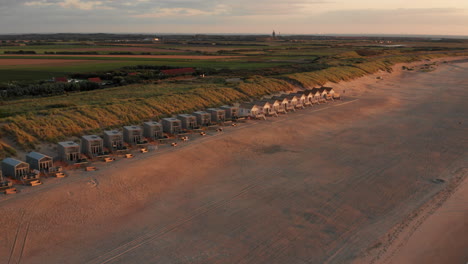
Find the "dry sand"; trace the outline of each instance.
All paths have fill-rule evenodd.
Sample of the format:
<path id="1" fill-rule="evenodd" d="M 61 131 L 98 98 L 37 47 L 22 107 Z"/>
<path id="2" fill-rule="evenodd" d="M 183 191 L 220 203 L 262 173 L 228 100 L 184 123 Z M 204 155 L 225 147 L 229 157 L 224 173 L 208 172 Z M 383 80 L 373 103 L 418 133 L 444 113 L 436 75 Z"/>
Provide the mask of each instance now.
<path id="1" fill-rule="evenodd" d="M 466 260 L 467 204 L 466 170 L 468 157 L 468 133 L 467 84 L 468 62 L 444 64 L 432 73 L 406 72 L 385 76 L 381 81 L 372 76 L 337 86 L 346 87 L 346 95 L 356 95 L 341 102 L 313 107 L 284 116 L 227 128 L 223 133 L 210 132 L 207 137 L 182 143 L 176 148 L 165 147 L 130 160 L 120 160 L 112 164 L 101 164 L 98 172 L 74 172 L 66 179 L 49 179 L 45 185 L 33 188 L 22 187 L 23 192 L 0 200 L 2 235 L 0 239 L 0 263 L 269 263 L 448 263 L 439 260 Z M 444 183 L 436 183 L 434 179 L 444 179 Z M 453 258 L 435 258 L 444 254 Z"/>

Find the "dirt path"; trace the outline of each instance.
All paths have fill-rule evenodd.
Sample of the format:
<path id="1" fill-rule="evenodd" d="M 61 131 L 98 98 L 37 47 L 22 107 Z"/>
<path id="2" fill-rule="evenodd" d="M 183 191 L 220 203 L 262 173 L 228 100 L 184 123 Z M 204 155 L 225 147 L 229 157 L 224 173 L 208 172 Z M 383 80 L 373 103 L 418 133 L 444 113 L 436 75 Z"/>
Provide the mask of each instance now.
<path id="1" fill-rule="evenodd" d="M 378 241 L 409 216 L 455 183 L 466 157 L 468 124 L 466 78 L 468 63 L 446 65 L 430 73 L 407 72 L 400 75 L 385 76 L 383 80 L 369 79 L 349 84 L 350 94 L 356 93 L 360 97 L 306 109 L 280 117 L 227 128 L 223 133 L 211 133 L 207 137 L 181 144 L 179 148 L 165 148 L 149 155 L 139 155 L 134 159 L 103 165 L 99 171 L 86 173 L 72 172 L 68 179 L 53 181 L 0 202 L 0 225 L 6 230 L 0 240 L 0 256 L 9 256 L 16 241 L 26 241 L 24 249 L 18 251 L 24 244 L 17 243 L 14 258 L 24 263 L 310 263 L 348 263 L 362 256 L 370 248 L 376 248 L 369 256 L 387 246 Z M 30 224 L 18 232 L 18 223 L 24 212 Z M 412 243 L 423 222 L 405 243 Z"/>

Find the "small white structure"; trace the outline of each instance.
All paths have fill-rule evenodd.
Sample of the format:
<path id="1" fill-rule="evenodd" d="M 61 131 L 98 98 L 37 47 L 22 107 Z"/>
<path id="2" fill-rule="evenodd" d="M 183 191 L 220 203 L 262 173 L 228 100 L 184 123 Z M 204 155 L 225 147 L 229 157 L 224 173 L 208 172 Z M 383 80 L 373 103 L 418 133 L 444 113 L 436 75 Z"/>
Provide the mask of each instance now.
<path id="1" fill-rule="evenodd" d="M 82 136 L 82 149 L 83 153 L 92 158 L 92 157 L 96 157 L 103 154 L 103 139 L 100 137 L 96 135 L 84 135 L 86 136 Z"/>
<path id="2" fill-rule="evenodd" d="M 285 107 L 286 104 L 287 106 L 287 98 L 285 104 L 282 103 L 282 101 L 275 99 L 262 99 L 264 100 L 260 100 L 260 102 L 264 102 L 264 101 L 269 103 L 271 107 L 272 110 L 279 114 L 282 113 L 282 114 L 286 114 L 287 113 Z"/>
<path id="3" fill-rule="evenodd" d="M 53 161 L 52 157 L 36 152 L 31 152 L 26 155 L 26 161 L 30 166 L 31 169 L 33 169 L 41 171 L 48 171 L 50 170 L 48 169 L 53 167 Z"/>
<path id="4" fill-rule="evenodd" d="M 162 119 L 163 131 L 166 133 L 173 134 L 177 134 L 181 132 L 182 123 L 180 119 L 174 118 L 170 117 L 172 118 L 164 118 Z"/>
<path id="5" fill-rule="evenodd" d="M 278 100 L 278 101 L 282 106 L 286 113 L 289 111 L 295 111 L 295 108 L 289 104 L 289 100 L 286 98 L 279 96 L 273 96 L 272 99 L 274 100 Z"/>
<path id="6" fill-rule="evenodd" d="M 226 119 L 234 120 L 238 118 L 239 114 L 239 108 L 234 106 L 232 106 L 224 105 L 219 108 L 225 111 L 225 115 Z"/>
<path id="7" fill-rule="evenodd" d="M 59 142 L 58 145 L 58 150 L 59 156 L 62 161 L 70 162 L 74 162 L 79 160 L 81 156 L 81 150 L 80 145 L 72 141 L 66 141 L 64 142 Z"/>
<path id="8" fill-rule="evenodd" d="M 296 105 L 302 105 L 302 107 L 311 105 L 311 104 L 307 98 L 307 96 L 303 93 L 291 93 L 291 95 L 295 95 L 296 96 L 298 100 L 298 104 Z"/>
<path id="9" fill-rule="evenodd" d="M 143 123 L 144 135 L 147 138 L 154 140 L 156 140 L 163 137 L 163 129 L 162 124 L 159 123 L 154 121 L 148 121 L 150 122 L 145 122 Z"/>
<path id="10" fill-rule="evenodd" d="M 176 117 L 181 121 L 181 124 L 182 128 L 186 130 L 190 130 L 197 129 L 198 127 L 197 122 L 197 118 L 195 115 L 185 114 L 180 114 Z"/>
<path id="11" fill-rule="evenodd" d="M 305 96 L 305 103 L 303 104 L 308 105 L 312 105 L 314 102 L 314 96 L 311 89 L 307 89 L 305 90 L 296 92 L 299 94 L 304 94 Z"/>
<path id="12" fill-rule="evenodd" d="M 319 89 L 320 95 L 322 98 L 326 98 L 327 93 L 328 94 L 327 90 L 323 87 L 322 87 L 320 88 Z"/>
<path id="13" fill-rule="evenodd" d="M 288 101 L 289 105 L 294 107 L 295 109 L 304 108 L 303 104 L 299 100 L 297 96 L 293 94 L 284 94 L 280 96 L 288 99 Z"/>
<path id="14" fill-rule="evenodd" d="M 314 99 L 318 102 L 322 101 L 323 99 L 321 95 L 320 89 L 318 88 L 313 88 L 311 91 L 311 92 L 313 95 Z"/>
<path id="15" fill-rule="evenodd" d="M 25 180 L 29 178 L 30 172 L 30 166 L 29 164 L 13 158 L 5 158 L 2 162 L 2 174 L 5 176 L 14 178 L 18 180 Z"/>
<path id="16" fill-rule="evenodd" d="M 241 103 L 239 107 L 239 113 L 241 117 L 257 118 L 261 118 L 266 119 L 264 113 L 263 115 L 262 110 L 260 107 L 253 103 Z"/>
<path id="17" fill-rule="evenodd" d="M 331 87 L 323 87 L 327 93 L 326 98 L 326 100 L 329 100 L 340 99 L 340 95 L 337 93 L 335 93 L 334 89 Z"/>
<path id="18" fill-rule="evenodd" d="M 221 123 L 225 122 L 226 118 L 226 114 L 225 110 L 218 108 L 209 108 L 208 107 L 207 112 L 211 114 L 211 118 L 212 122 Z"/>
<path id="19" fill-rule="evenodd" d="M 331 87 L 322 87 L 328 92 L 326 93 L 332 95 L 335 94 L 335 92 L 333 88 Z"/>
<path id="20" fill-rule="evenodd" d="M 119 131 L 115 130 L 106 130 L 108 131 L 104 131 L 104 146 L 110 150 L 108 151 L 117 151 L 122 150 L 124 149 L 123 138 L 123 133 Z"/>
<path id="21" fill-rule="evenodd" d="M 260 110 L 260 112 L 266 116 L 278 116 L 278 115 L 275 110 L 274 110 L 272 106 L 268 101 L 263 100 L 261 101 L 255 101 L 254 104 L 258 106 Z"/>
<path id="22" fill-rule="evenodd" d="M 123 134 L 125 142 L 126 142 L 131 145 L 136 145 L 144 143 L 143 136 L 143 131 L 141 127 L 136 125 L 131 125 L 133 126 L 124 126 L 123 129 Z"/>
<path id="23" fill-rule="evenodd" d="M 197 111 L 192 114 L 196 117 L 197 121 L 197 123 L 201 126 L 207 126 L 211 125 L 211 114 L 205 111 Z"/>

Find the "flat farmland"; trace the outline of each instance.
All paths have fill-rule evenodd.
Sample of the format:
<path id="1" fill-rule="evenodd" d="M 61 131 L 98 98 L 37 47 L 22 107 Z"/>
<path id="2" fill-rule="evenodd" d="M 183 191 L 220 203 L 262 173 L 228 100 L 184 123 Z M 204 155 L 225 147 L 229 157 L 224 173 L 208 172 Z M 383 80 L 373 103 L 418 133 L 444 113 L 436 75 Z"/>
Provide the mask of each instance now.
<path id="1" fill-rule="evenodd" d="M 141 52 L 162 53 L 181 53 L 186 52 L 182 50 L 170 49 L 165 49 L 154 47 L 148 46 L 150 47 L 126 47 L 128 46 L 117 47 L 111 46 L 113 47 L 88 47 L 80 48 L 68 49 L 68 51 L 82 51 L 86 52 L 90 51 L 105 52 Z"/>
<path id="2" fill-rule="evenodd" d="M 443 65 L 431 73 L 407 72 L 393 76 L 389 74 L 378 80 L 374 76 L 365 80 L 335 85 L 340 93 L 345 88 L 347 96 L 344 101 L 312 107 L 265 121 L 256 121 L 225 129 L 223 133 L 209 132 L 207 136 L 181 144 L 178 148 L 162 147 L 156 151 L 110 164 L 100 165 L 100 171 L 93 172 L 71 171 L 68 178 L 23 191 L 14 197 L 3 198 L 0 207 L 5 214 L 0 220 L 4 232 L 0 241 L 0 254 L 13 262 L 32 263 L 253 263 L 352 263 L 371 251 L 385 251 L 393 227 L 407 221 L 412 212 L 432 200 L 435 195 L 449 187 L 455 179 L 468 177 L 462 173 L 468 159 L 466 135 L 468 131 L 467 82 L 468 62 Z M 464 263 L 466 252 L 448 250 L 436 263 Z M 465 241 L 466 228 L 452 233 L 451 241 Z M 376 253 L 373 263 L 383 263 Z"/>
<path id="3" fill-rule="evenodd" d="M 239 58 L 228 58 L 224 56 L 216 58 L 207 56 L 201 59 L 186 59 L 192 56 L 184 56 L 177 58 L 171 56 L 167 57 L 151 56 L 128 56 L 124 57 L 116 55 L 88 56 L 90 55 L 72 56 L 67 55 L 53 56 L 30 56 L 0 56 L 0 82 L 20 80 L 34 80 L 49 79 L 54 76 L 61 75 L 67 75 L 77 73 L 93 72 L 115 70 L 126 66 L 147 65 L 163 66 L 182 67 L 193 67 L 221 69 L 254 69 L 281 66 L 288 64 L 280 61 L 249 61 Z"/>
<path id="4" fill-rule="evenodd" d="M 86 60 L 58 60 L 42 59 L 44 60 L 38 59 L 3 59 L 1 60 L 0 61 L 0 67 L 5 66 L 12 66 L 33 65 L 37 65 L 46 66 L 51 65 L 62 66 L 66 66 L 72 64 L 87 62 L 90 62 Z"/>
<path id="5" fill-rule="evenodd" d="M 98 58 L 135 58 L 142 59 L 140 58 L 149 59 L 179 59 L 202 60 L 226 59 L 238 58 L 242 56 L 220 56 L 212 55 L 208 56 L 204 55 L 52 55 L 48 54 L 44 55 L 23 55 L 10 54 L 6 55 L 0 55 L 4 57 L 30 57 L 32 56 L 40 58 L 41 57 L 45 57 L 50 58 L 67 56 L 65 57 L 75 57 Z"/>

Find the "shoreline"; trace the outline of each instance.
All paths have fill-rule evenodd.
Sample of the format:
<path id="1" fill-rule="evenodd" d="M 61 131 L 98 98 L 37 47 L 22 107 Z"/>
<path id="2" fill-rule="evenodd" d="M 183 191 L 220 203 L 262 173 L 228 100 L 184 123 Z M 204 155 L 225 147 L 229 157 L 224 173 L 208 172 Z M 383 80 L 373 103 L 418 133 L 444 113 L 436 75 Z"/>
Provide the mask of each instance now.
<path id="1" fill-rule="evenodd" d="M 264 226 L 265 216 L 268 221 L 276 221 L 271 226 L 281 227 L 280 236 L 289 240 L 277 243 L 299 246 L 293 243 L 300 232 L 308 232 L 314 238 L 321 229 L 324 222 L 337 223 L 330 226 L 338 233 L 361 234 L 358 227 L 345 224 L 347 219 L 361 221 L 367 217 L 357 209 L 349 209 L 354 203 L 331 210 L 345 214 L 335 219 L 333 214 L 328 215 L 322 204 L 337 206 L 348 201 L 365 201 L 353 189 L 366 190 L 376 178 L 360 178 L 370 169 L 380 173 L 368 173 L 375 176 L 381 173 L 379 167 L 393 161 L 375 159 L 375 169 L 346 160 L 355 158 L 353 145 L 359 146 L 356 152 L 365 157 L 380 157 L 387 154 L 383 149 L 373 154 L 374 145 L 366 146 L 367 139 L 351 133 L 357 128 L 366 133 L 369 119 L 375 124 L 384 125 L 379 119 L 382 114 L 389 115 L 389 121 L 394 122 L 404 98 L 380 98 L 386 92 L 374 90 L 351 102 L 348 96 L 345 101 L 308 109 L 267 121 L 255 121 L 203 139 L 194 140 L 175 148 L 139 155 L 133 159 L 123 160 L 95 172 L 75 172 L 66 179 L 58 179 L 57 184 L 40 186 L 29 193 L 21 193 L 0 205 L 8 214 L 0 221 L 8 231 L 0 248 L 10 249 L 16 229 L 21 236 L 25 232 L 28 239 L 26 258 L 32 263 L 40 259 L 57 260 L 68 258 L 67 253 L 74 252 L 69 261 L 114 258 L 113 251 L 130 242 L 142 239 L 146 242 L 138 244 L 137 252 L 147 254 L 150 245 L 160 240 L 167 246 L 184 249 L 186 256 L 197 257 L 186 246 L 210 248 L 209 240 L 218 245 L 226 243 L 218 234 L 224 234 L 237 242 L 237 233 L 225 234 L 227 227 L 240 228 L 234 223 L 244 223 L 241 229 L 254 230 Z M 268 235 L 251 231 L 245 235 L 257 234 L 259 241 L 269 242 L 261 246 L 263 255 L 256 251 L 246 253 L 243 244 L 255 239 L 226 245 L 224 249 L 211 245 L 213 250 L 203 254 L 200 261 L 215 258 L 222 263 L 222 250 L 229 248 L 240 254 L 264 256 L 282 252 Z M 378 84 L 388 90 L 387 81 L 391 84 L 403 77 L 390 74 L 381 81 L 371 77 L 355 80 L 356 92 L 362 93 Z M 424 182 L 416 189 L 421 196 L 412 197 L 411 192 L 398 194 L 418 201 L 426 199 L 424 192 L 437 193 L 444 187 Z M 319 246 L 321 241 L 335 238 L 335 231 L 321 233 L 322 240 L 305 240 L 307 244 Z M 324 260 L 318 251 L 301 249 L 298 258 L 317 253 L 316 261 Z M 31 236 L 27 236 L 28 229 L 17 227 L 15 218 L 31 223 Z M 316 173 L 310 174 L 310 164 L 301 159 L 313 154 Z M 67 248 L 76 240 L 81 241 L 80 252 Z M 305 221 L 290 213 L 296 210 L 306 216 Z M 330 252 L 339 248 L 338 242 L 329 242 Z M 63 249 L 49 254 L 43 252 L 47 248 Z M 378 192 L 390 196 L 391 184 L 388 188 Z M 405 146 L 383 143 L 389 149 Z M 147 260 L 151 257 L 138 255 L 135 260 Z M 399 207 L 396 199 L 387 208 Z M 419 138 L 416 132 L 408 130 L 408 134 L 416 133 L 411 141 Z M 340 146 L 341 156 L 335 151 L 335 144 Z M 387 173 L 395 177 L 399 174 L 388 169 Z M 363 240 L 354 247 L 370 244 Z M 205 221 L 209 221 L 211 227 L 205 231 Z M 326 200 L 313 201 L 312 197 L 322 197 Z M 405 184 L 418 186 L 419 180 Z M 348 253 L 338 250 L 340 258 Z M 300 129 L 287 128 L 295 123 Z M 384 180 L 375 186 L 388 185 Z M 356 176 L 345 176 L 356 170 Z M 226 213 L 232 220 L 221 218 Z M 387 222 L 380 227 L 394 226 Z M 411 211 L 417 203 L 404 210 Z M 317 140 L 316 137 L 337 141 Z M 206 237 L 207 232 L 218 236 Z M 277 212 L 282 205 L 286 211 Z M 188 242 L 178 241 L 183 236 Z M 318 145 L 317 149 L 304 147 Z M 337 189 L 343 191 L 334 197 Z M 403 164 L 410 172 L 414 169 Z M 155 236 L 140 237 L 147 233 Z M 430 78 L 421 73 L 416 76 Z M 268 211 L 266 215 L 253 215 Z M 400 185 L 409 179 L 402 178 Z M 312 196 L 300 197 L 310 192 Z M 343 198 L 334 202 L 333 197 Z M 351 119 L 348 112 L 354 112 Z M 308 201 L 309 206 L 300 201 Z M 252 221 L 245 222 L 247 216 Z M 377 136 L 374 142 L 380 142 Z"/>

